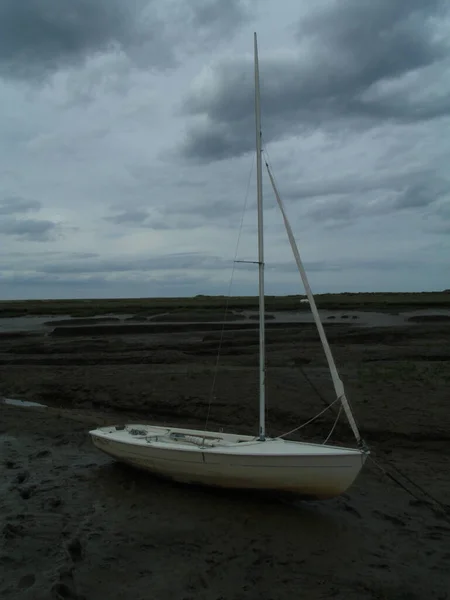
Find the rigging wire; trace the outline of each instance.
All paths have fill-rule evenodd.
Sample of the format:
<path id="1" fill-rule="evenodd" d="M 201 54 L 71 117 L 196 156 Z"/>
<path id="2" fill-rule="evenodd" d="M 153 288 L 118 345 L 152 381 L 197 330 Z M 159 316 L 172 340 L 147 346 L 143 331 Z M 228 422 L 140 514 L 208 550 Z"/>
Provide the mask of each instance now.
<path id="1" fill-rule="evenodd" d="M 327 444 L 333 434 L 338 422 L 342 412 L 343 407 L 341 403 L 340 406 L 340 407 L 337 415 L 333 425 L 328 435 L 325 440 L 324 439 L 323 445 Z"/>
<path id="2" fill-rule="evenodd" d="M 312 292 L 308 282 L 306 273 L 299 254 L 292 230 L 287 218 L 279 192 L 268 161 L 269 159 L 267 151 L 265 151 L 267 155 L 265 162 L 274 193 L 283 218 L 288 237 L 306 293 L 310 302 L 311 308 L 328 365 L 335 390 L 336 395 L 340 398 L 349 423 L 355 437 L 360 447 L 364 448 L 365 444 L 361 437 L 352 409 L 346 396 L 344 386 L 339 374 L 330 348 L 327 339 Z"/>
<path id="3" fill-rule="evenodd" d="M 304 378 L 313 390 L 314 390 L 316 394 L 326 406 L 331 406 L 329 402 L 320 391 L 307 374 L 304 369 L 304 368 L 300 367 L 299 369 L 302 374 Z"/>
<path id="4" fill-rule="evenodd" d="M 336 398 L 334 401 L 317 414 L 306 422 L 295 428 L 277 437 L 283 438 L 305 427 L 314 421 L 328 410 L 335 404 L 339 401 L 340 401 L 340 398 Z"/>
<path id="5" fill-rule="evenodd" d="M 444 515 L 446 519 L 450 521 L 450 506 L 443 503 L 404 473 L 391 461 L 387 460 L 384 456 L 382 459 L 386 466 L 385 467 L 371 455 L 367 456 L 382 474 L 393 481 L 397 485 L 418 501 L 422 502 L 429 506 L 438 513 Z M 392 473 L 388 471 L 386 467 L 387 467 L 397 472 L 399 476 L 408 482 L 412 486 L 418 490 L 427 500 L 421 498 L 397 477 Z"/>
<path id="6" fill-rule="evenodd" d="M 209 396 L 208 407 L 205 423 L 205 430 L 207 430 L 211 411 L 212 402 L 214 395 L 217 378 L 220 355 L 222 347 L 224 335 L 226 319 L 228 312 L 234 275 L 235 271 L 240 240 L 242 234 L 243 224 L 247 207 L 251 181 L 255 160 L 254 155 L 252 162 L 248 179 L 246 192 L 244 200 L 244 204 L 241 216 L 234 256 L 226 300 L 223 320 L 216 359 L 212 384 Z"/>
<path id="7" fill-rule="evenodd" d="M 382 474 L 391 480 L 402 489 L 417 500 L 424 502 L 440 515 L 444 514 L 445 518 L 450 521 L 450 506 L 443 503 L 404 473 L 394 464 L 383 456 L 382 460 L 386 466 L 385 468 L 372 454 L 367 453 L 368 458 L 378 469 Z M 313 384 L 306 374 L 303 369 L 300 369 L 303 375 L 313 389 L 319 397 L 327 406 L 324 410 L 306 423 L 284 435 L 285 436 L 300 429 L 313 421 L 336 403 L 341 398 L 337 398 L 330 404 Z M 394 471 L 407 482 L 411 486 L 417 490 L 428 499 L 424 501 L 395 475 L 388 471 L 386 467 Z M 337 424 L 342 408 L 342 403 L 332 429 L 325 441 L 324 444 L 329 440 Z M 271 171 L 269 155 L 264 144 L 263 153 L 265 154 L 266 164 Z M 276 186 L 277 186 L 275 176 L 271 173 Z M 351 403 L 347 400 L 352 411 Z"/>

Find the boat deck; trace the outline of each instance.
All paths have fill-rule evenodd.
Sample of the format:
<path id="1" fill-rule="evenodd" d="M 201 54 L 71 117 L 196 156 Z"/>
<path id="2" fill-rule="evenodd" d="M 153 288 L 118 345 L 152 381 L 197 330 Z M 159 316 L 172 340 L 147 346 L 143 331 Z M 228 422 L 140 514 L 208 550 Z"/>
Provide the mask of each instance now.
<path id="1" fill-rule="evenodd" d="M 151 446 L 155 448 L 174 449 L 181 451 L 217 453 L 239 455 L 264 455 L 268 456 L 285 455 L 326 455 L 330 456 L 343 455 L 354 455 L 361 454 L 360 450 L 353 448 L 348 448 L 322 444 L 284 440 L 283 438 L 268 438 L 264 441 L 260 441 L 256 437 L 231 434 L 174 428 L 168 428 L 133 424 L 122 428 L 113 426 L 100 428 L 89 432 L 93 435 L 119 443 L 132 444 L 140 446 Z"/>

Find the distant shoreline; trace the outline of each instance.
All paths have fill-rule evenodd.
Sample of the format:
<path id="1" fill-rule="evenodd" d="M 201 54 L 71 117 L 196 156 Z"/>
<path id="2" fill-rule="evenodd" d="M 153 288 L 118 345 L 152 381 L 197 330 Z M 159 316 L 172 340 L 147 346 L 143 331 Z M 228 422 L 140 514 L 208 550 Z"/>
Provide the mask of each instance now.
<path id="1" fill-rule="evenodd" d="M 33 315 L 66 315 L 79 317 L 100 316 L 110 314 L 125 314 L 149 316 L 164 311 L 176 312 L 193 310 L 200 311 L 222 310 L 226 308 L 236 311 L 248 309 L 258 309 L 258 296 L 216 296 L 198 295 L 194 297 L 165 298 L 80 299 L 67 300 L 59 299 L 37 300 L 0 300 L 0 318 Z M 397 292 L 383 293 L 354 293 L 320 294 L 314 295 L 319 309 L 337 310 L 342 309 L 392 311 L 420 308 L 450 308 L 450 290 L 438 292 L 428 292 L 406 293 Z M 266 296 L 266 306 L 268 310 L 285 311 L 310 311 L 309 304 L 300 302 L 305 295 Z"/>

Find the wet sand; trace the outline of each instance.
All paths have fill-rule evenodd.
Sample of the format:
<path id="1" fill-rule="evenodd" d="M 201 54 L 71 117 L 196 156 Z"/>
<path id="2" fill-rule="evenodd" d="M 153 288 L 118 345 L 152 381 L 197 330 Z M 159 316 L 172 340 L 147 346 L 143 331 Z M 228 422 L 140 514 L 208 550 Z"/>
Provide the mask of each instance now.
<path id="1" fill-rule="evenodd" d="M 450 563 L 450 522 L 410 496 L 369 465 L 346 496 L 331 501 L 313 503 L 188 487 L 166 482 L 115 463 L 92 447 L 87 432 L 93 425 L 131 420 L 203 426 L 211 399 L 211 426 L 254 434 L 257 424 L 257 325 L 254 330 L 225 330 L 215 389 L 211 394 L 220 331 L 204 329 L 100 334 L 97 329 L 81 334 L 54 336 L 51 327 L 24 337 L 2 337 L 0 355 L 0 395 L 45 404 L 36 408 L 0 404 L 0 540 L 0 598 L 39 600 L 48 598 L 125 599 L 167 598 L 220 600 L 315 598 L 412 600 L 448 598 L 448 567 Z M 448 472 L 450 429 L 450 324 L 444 321 L 365 328 L 339 322 L 326 329 L 364 437 L 377 456 L 385 457 L 444 503 L 450 498 Z M 267 333 L 269 433 L 276 436 L 302 423 L 324 407 L 310 383 L 331 401 L 333 397 L 320 344 L 313 326 L 306 324 L 271 328 Z M 336 416 L 330 412 L 302 431 L 307 439 L 324 440 Z M 343 418 L 331 441 L 352 442 L 350 429 Z"/>

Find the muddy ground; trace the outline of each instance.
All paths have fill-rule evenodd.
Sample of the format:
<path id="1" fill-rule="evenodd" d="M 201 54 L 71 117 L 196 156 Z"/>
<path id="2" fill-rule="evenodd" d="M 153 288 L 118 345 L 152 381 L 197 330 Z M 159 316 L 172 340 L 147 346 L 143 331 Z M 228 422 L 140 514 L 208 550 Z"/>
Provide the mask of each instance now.
<path id="1" fill-rule="evenodd" d="M 257 330 L 230 326 L 224 331 L 218 369 L 216 365 L 221 331 L 207 324 L 140 330 L 138 321 L 118 333 L 97 322 L 95 329 L 60 326 L 0 335 L 0 392 L 2 396 L 46 404 L 46 408 L 22 408 L 0 404 L 0 598 L 11 599 L 84 598 L 91 600 L 109 599 L 276 600 L 310 598 L 416 600 L 449 598 L 450 522 L 440 513 L 416 500 L 369 464 L 346 496 L 322 504 L 179 486 L 116 464 L 93 448 L 86 433 L 94 424 L 139 421 L 203 426 L 211 403 L 209 427 L 251 433 L 257 433 Z M 337 318 L 326 330 L 363 435 L 376 456 L 392 463 L 443 503 L 449 503 L 450 379 L 450 323 L 436 321 L 378 328 L 357 327 Z M 308 420 L 334 398 L 317 333 L 311 325 L 284 323 L 267 329 L 268 428 L 271 435 L 281 434 Z M 336 416 L 332 409 L 301 432 L 307 439 L 324 440 Z M 352 443 L 350 428 L 342 417 L 331 441 Z"/>

